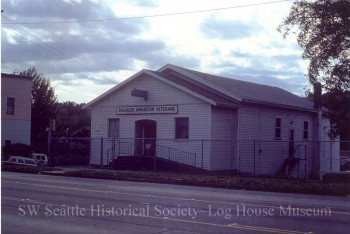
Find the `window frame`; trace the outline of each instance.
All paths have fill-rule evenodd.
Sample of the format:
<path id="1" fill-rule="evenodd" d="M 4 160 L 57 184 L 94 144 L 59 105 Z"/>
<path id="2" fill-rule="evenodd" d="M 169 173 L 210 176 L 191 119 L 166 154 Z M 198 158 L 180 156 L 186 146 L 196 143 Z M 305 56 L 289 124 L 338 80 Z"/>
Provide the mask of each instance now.
<path id="1" fill-rule="evenodd" d="M 282 118 L 280 117 L 275 117 L 275 125 L 274 130 L 275 128 L 274 135 L 274 139 L 277 140 L 281 140 L 282 138 Z M 277 120 L 278 121 L 279 119 L 279 126 L 277 126 L 278 124 Z M 278 133 L 280 134 L 277 134 Z"/>
<path id="2" fill-rule="evenodd" d="M 309 140 L 309 121 L 305 121 L 307 120 L 303 121 L 303 140 Z"/>
<path id="3" fill-rule="evenodd" d="M 6 114 L 9 115 L 15 115 L 15 98 L 13 97 L 7 97 L 6 110 Z M 11 99 L 11 103 L 10 101 Z"/>
<path id="4" fill-rule="evenodd" d="M 189 117 L 175 117 L 175 130 L 174 128 L 175 134 L 175 140 L 188 140 L 189 138 L 189 133 L 190 129 L 189 124 Z M 184 133 L 180 132 L 178 132 L 182 130 L 179 128 L 183 127 L 179 125 L 182 123 L 179 122 L 177 122 L 182 120 L 184 120 L 186 121 L 185 124 L 183 122 L 182 125 L 186 127 L 187 128 L 181 131 L 185 131 Z"/>
<path id="5" fill-rule="evenodd" d="M 108 118 L 107 127 L 107 137 L 110 138 L 119 138 L 120 136 L 120 118 Z M 111 131 L 110 125 L 111 127 L 111 120 L 116 120 L 117 125 L 116 126 L 116 136 L 111 136 L 111 132 L 110 129 Z"/>

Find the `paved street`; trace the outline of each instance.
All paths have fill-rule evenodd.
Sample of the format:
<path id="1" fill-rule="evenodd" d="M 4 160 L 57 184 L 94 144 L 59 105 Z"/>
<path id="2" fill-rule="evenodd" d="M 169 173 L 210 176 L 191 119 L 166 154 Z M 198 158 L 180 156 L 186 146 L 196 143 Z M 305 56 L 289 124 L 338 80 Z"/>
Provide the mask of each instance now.
<path id="1" fill-rule="evenodd" d="M 350 198 L 340 197 L 321 196 L 219 189 L 146 183 L 75 178 L 41 175 L 34 175 L 2 172 L 1 178 L 2 192 L 2 233 L 116 233 L 265 233 L 347 233 L 350 228 Z"/>

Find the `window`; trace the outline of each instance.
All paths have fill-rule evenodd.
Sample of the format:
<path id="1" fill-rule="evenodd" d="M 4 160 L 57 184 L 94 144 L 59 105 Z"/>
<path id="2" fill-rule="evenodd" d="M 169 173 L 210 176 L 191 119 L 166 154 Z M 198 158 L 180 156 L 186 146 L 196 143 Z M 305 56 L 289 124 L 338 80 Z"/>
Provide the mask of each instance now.
<path id="1" fill-rule="evenodd" d="M 119 138 L 119 119 L 115 118 L 110 118 L 112 119 L 108 119 L 108 137 L 113 138 Z"/>
<path id="2" fill-rule="evenodd" d="M 7 115 L 14 115 L 15 107 L 15 98 L 11 98 L 9 96 L 7 99 Z"/>
<path id="3" fill-rule="evenodd" d="M 309 136 L 309 125 L 308 121 L 304 121 L 303 128 L 303 138 L 304 140 L 308 140 Z"/>
<path id="4" fill-rule="evenodd" d="M 16 163 L 17 162 L 16 158 L 11 158 L 10 161 L 12 163 Z"/>
<path id="5" fill-rule="evenodd" d="M 28 164 L 32 165 L 36 165 L 35 161 L 34 160 L 26 159 L 25 158 L 25 163 Z"/>
<path id="6" fill-rule="evenodd" d="M 188 139 L 189 137 L 189 118 L 185 117 L 186 118 L 175 118 L 175 139 Z"/>
<path id="7" fill-rule="evenodd" d="M 281 118 L 276 118 L 275 123 L 275 139 L 281 139 L 281 125 L 282 121 Z"/>

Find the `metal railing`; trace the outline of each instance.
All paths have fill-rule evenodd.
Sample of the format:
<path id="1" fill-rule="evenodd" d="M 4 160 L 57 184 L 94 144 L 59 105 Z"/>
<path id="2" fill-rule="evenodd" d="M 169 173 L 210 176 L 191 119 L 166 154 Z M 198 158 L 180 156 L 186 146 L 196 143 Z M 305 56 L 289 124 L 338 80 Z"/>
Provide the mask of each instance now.
<path id="1" fill-rule="evenodd" d="M 192 166 L 196 166 L 196 154 L 180 150 L 174 148 L 161 145 L 156 145 L 156 157 L 158 157 L 172 161 L 188 165 Z"/>
<path id="2" fill-rule="evenodd" d="M 285 177 L 295 176 L 299 179 L 302 178 L 306 179 L 305 178 L 307 174 L 306 162 L 307 158 L 306 155 L 307 149 L 307 145 L 299 144 L 295 145 L 290 153 L 290 154 L 284 161 L 276 175 L 279 176 L 287 176 Z"/>
<path id="3" fill-rule="evenodd" d="M 112 139 L 109 144 L 111 144 L 111 147 L 107 149 L 107 161 L 109 165 L 115 158 L 116 160 L 118 156 L 125 155 L 132 155 L 134 154 L 133 147 L 133 142 L 129 141 L 121 141 L 118 139 Z"/>
<path id="4" fill-rule="evenodd" d="M 290 154 L 289 141 L 273 140 L 267 141 L 246 139 L 248 140 L 212 140 L 190 139 L 185 141 L 181 141 L 174 139 L 152 139 L 155 141 L 148 141 L 142 142 L 134 138 L 61 138 L 53 138 L 51 146 L 51 154 L 47 154 L 53 166 L 83 165 L 106 166 L 112 160 L 119 156 L 132 156 L 136 154 L 135 149 L 142 148 L 140 155 L 145 155 L 143 151 L 152 152 L 148 156 L 153 156 L 193 166 L 210 171 L 228 170 L 243 174 L 261 176 L 276 176 L 278 171 Z M 340 141 L 294 141 L 296 148 L 293 147 L 293 154 L 297 161 L 295 166 L 289 168 L 289 176 L 295 178 L 317 178 L 326 173 L 333 172 L 346 171 L 350 171 L 350 142 Z M 151 148 L 145 146 L 144 143 L 152 144 Z"/>

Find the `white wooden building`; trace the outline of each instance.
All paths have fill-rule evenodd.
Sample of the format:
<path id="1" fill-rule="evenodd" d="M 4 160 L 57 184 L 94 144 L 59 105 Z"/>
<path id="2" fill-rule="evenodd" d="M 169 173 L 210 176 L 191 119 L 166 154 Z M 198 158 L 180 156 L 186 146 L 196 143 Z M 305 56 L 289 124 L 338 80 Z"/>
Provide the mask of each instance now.
<path id="1" fill-rule="evenodd" d="M 1 73 L 1 146 L 14 144 L 19 143 L 30 145 L 31 137 L 31 98 L 32 82 L 30 78 L 18 75 L 3 73 Z"/>
<path id="2" fill-rule="evenodd" d="M 122 152 L 118 149 L 119 155 L 159 156 L 163 146 L 196 156 L 194 166 L 209 170 L 234 170 L 244 173 L 274 175 L 280 170 L 291 170 L 287 173 L 292 175 L 296 173 L 296 166 L 291 167 L 287 165 L 288 158 L 298 158 L 298 172 L 303 171 L 307 176 L 320 174 L 331 170 L 335 171 L 339 170 L 339 145 L 336 141 L 322 148 L 319 141 L 329 141 L 327 133 L 330 127 L 329 120 L 321 114 L 312 102 L 279 88 L 216 76 L 199 72 L 168 64 L 156 71 L 142 70 L 131 77 L 90 102 L 85 107 L 91 109 L 91 138 L 119 139 L 117 143 L 129 141 L 132 148 L 130 152 Z M 109 164 L 109 157 L 101 157 L 100 143 L 93 143 L 91 147 L 91 164 L 103 164 Z M 104 153 L 110 152 L 111 146 L 105 139 Z M 181 153 L 176 153 L 180 156 L 173 160 L 180 161 Z"/>

